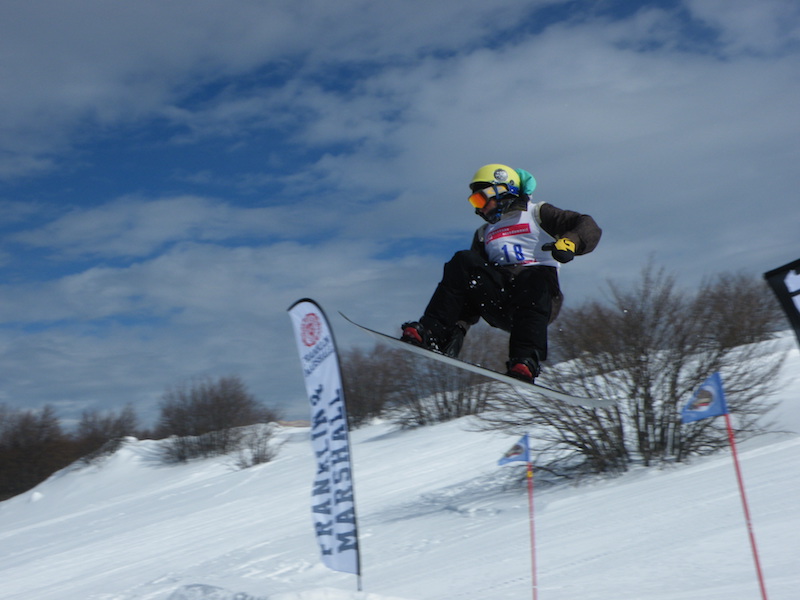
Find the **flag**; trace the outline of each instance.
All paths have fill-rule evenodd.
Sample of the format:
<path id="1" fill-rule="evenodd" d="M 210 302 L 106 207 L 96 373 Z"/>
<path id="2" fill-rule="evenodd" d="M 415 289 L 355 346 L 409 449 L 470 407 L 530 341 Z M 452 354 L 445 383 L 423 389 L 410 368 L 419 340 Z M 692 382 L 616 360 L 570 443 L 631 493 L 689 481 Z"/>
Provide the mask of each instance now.
<path id="1" fill-rule="evenodd" d="M 799 343 L 800 341 L 800 259 L 768 272 L 764 274 L 765 279 L 775 294 L 789 321 L 793 328 Z"/>
<path id="2" fill-rule="evenodd" d="M 297 302 L 288 309 L 293 323 L 310 405 L 311 419 L 311 442 L 317 465 L 312 488 L 312 513 L 315 533 L 324 564 L 334 570 L 360 575 L 360 562 L 347 417 L 338 358 L 332 333 L 322 309 L 312 300 L 304 299 Z"/>
<path id="3" fill-rule="evenodd" d="M 537 600 L 538 596 L 537 571 L 536 567 L 534 505 L 534 493 L 533 470 L 529 440 L 529 435 L 525 434 L 508 450 L 498 462 L 498 465 L 504 465 L 511 462 L 519 461 L 527 463 L 527 483 L 529 507 L 529 517 L 531 548 L 532 586 L 534 600 Z"/>
<path id="4" fill-rule="evenodd" d="M 721 415 L 727 414 L 728 410 L 723 388 L 720 374 L 716 372 L 701 385 L 690 400 L 684 407 L 681 414 L 682 423 L 687 423 Z"/>
<path id="5" fill-rule="evenodd" d="M 503 465 L 515 461 L 530 462 L 531 460 L 528 434 L 525 434 L 504 455 L 498 462 L 498 465 Z"/>

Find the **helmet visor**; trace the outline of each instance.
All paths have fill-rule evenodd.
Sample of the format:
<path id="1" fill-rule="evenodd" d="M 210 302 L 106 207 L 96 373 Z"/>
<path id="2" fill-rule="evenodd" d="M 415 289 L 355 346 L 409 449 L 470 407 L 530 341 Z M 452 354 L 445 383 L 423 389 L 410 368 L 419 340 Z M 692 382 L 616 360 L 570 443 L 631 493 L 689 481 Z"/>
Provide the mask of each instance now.
<path id="1" fill-rule="evenodd" d="M 468 200 L 473 207 L 477 209 L 482 209 L 492 200 L 498 200 L 509 193 L 509 189 L 507 185 L 503 184 L 494 184 L 479 190 L 477 190 L 469 196 Z"/>

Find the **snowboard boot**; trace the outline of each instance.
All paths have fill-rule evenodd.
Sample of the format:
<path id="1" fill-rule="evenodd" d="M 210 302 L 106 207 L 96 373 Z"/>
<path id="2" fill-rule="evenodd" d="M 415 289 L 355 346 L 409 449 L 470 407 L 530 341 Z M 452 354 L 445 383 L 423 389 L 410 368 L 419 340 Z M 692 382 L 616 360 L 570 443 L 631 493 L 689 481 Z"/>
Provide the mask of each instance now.
<path id="1" fill-rule="evenodd" d="M 457 358 L 463 345 L 466 334 L 470 327 L 470 325 L 463 321 L 458 321 L 452 331 L 448 341 L 441 350 L 445 355 Z"/>
<path id="2" fill-rule="evenodd" d="M 522 359 L 510 359 L 507 363 L 507 370 L 506 375 L 532 384 L 539 374 L 540 370 L 538 362 L 535 358 L 526 358 Z"/>
<path id="3" fill-rule="evenodd" d="M 408 322 L 401 325 L 402 333 L 401 340 L 408 343 L 427 349 L 439 352 L 448 356 L 457 357 L 462 347 L 465 336 L 470 326 L 465 321 L 458 321 L 456 325 L 449 331 L 434 321 L 430 327 L 418 322 Z"/>
<path id="4" fill-rule="evenodd" d="M 400 339 L 405 342 L 420 347 L 428 349 L 437 349 L 435 342 L 431 337 L 427 329 L 420 322 L 408 322 L 401 325 L 402 334 Z"/>

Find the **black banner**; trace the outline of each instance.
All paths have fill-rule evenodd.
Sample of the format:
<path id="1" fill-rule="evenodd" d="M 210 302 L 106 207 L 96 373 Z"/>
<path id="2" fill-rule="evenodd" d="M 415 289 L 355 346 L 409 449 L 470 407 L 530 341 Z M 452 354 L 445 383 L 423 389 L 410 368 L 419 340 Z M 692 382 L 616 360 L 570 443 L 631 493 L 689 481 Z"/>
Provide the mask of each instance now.
<path id="1" fill-rule="evenodd" d="M 764 277 L 777 297 L 791 324 L 800 344 L 800 259 L 765 273 Z"/>

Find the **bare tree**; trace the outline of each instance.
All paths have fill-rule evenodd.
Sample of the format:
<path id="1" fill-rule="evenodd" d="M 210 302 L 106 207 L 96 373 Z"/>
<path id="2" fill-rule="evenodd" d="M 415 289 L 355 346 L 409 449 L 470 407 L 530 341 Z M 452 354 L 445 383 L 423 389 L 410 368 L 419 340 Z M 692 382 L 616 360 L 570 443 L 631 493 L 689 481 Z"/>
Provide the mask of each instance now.
<path id="1" fill-rule="evenodd" d="M 162 400 L 158 432 L 160 437 L 173 437 L 167 451 L 169 460 L 185 461 L 191 458 L 224 454 L 240 449 L 245 435 L 244 426 L 260 423 L 269 423 L 278 420 L 278 412 L 258 402 L 238 376 L 220 377 L 216 382 L 208 379 L 168 390 Z"/>
<path id="2" fill-rule="evenodd" d="M 392 350 L 384 345 L 379 344 L 370 349 L 358 347 L 349 349 L 342 353 L 341 366 L 349 426 L 355 428 L 382 414 L 394 388 L 394 384 L 402 370 L 398 368 L 399 355 L 397 350 Z"/>
<path id="3" fill-rule="evenodd" d="M 356 427 L 377 416 L 387 416 L 400 426 L 408 428 L 433 424 L 481 412 L 493 392 L 491 387 L 484 385 L 487 380 L 481 376 L 394 348 L 380 343 L 369 349 L 355 348 L 342 352 L 342 368 L 350 425 Z M 487 325 L 479 325 L 469 332 L 461 355 L 462 359 L 496 369 L 503 364 L 507 351 L 507 334 L 492 329 Z"/>
<path id="4" fill-rule="evenodd" d="M 138 419 L 132 406 L 128 404 L 117 413 L 113 411 L 102 412 L 96 409 L 85 409 L 73 435 L 76 453 L 86 461 L 90 461 L 97 456 L 114 452 L 126 436 L 133 436 L 137 434 L 138 428 Z"/>
<path id="5" fill-rule="evenodd" d="M 763 417 L 773 407 L 766 398 L 774 391 L 775 379 L 784 359 L 770 340 L 781 313 L 761 281 L 734 274 L 725 274 L 703 283 L 694 295 L 677 290 L 674 277 L 648 264 L 635 288 L 627 290 L 610 283 L 610 303 L 591 301 L 572 311 L 565 310 L 551 335 L 564 360 L 544 373 L 541 381 L 569 392 L 619 400 L 614 407 L 606 409 L 580 409 L 553 402 L 533 403 L 513 393 L 492 404 L 492 410 L 484 415 L 489 427 L 534 430 L 550 469 L 564 473 L 580 468 L 596 472 L 625 470 L 633 460 L 647 465 L 683 459 L 690 455 L 712 452 L 726 445 L 724 427 L 712 419 L 681 426 L 679 410 L 699 385 L 714 371 L 722 372 L 730 411 L 736 415 L 738 434 L 744 439 L 764 431 Z"/>
<path id="6" fill-rule="evenodd" d="M 241 440 L 238 449 L 238 456 L 236 464 L 239 468 L 247 468 L 272 461 L 278 454 L 280 445 L 275 443 L 276 428 L 277 424 L 273 422 L 256 424 L 243 428 Z"/>
<path id="7" fill-rule="evenodd" d="M 477 374 L 433 360 L 398 350 L 399 354 L 395 358 L 398 376 L 387 404 L 387 413 L 394 422 L 403 427 L 414 427 L 423 426 L 481 413 L 498 391 L 498 386 L 490 384 L 490 380 Z M 481 323 L 469 332 L 459 358 L 497 370 L 503 369 L 507 354 L 508 335 Z"/>
<path id="8" fill-rule="evenodd" d="M 68 437 L 63 431 L 52 406 L 46 406 L 41 410 L 13 410 L 4 405 L 0 405 L 0 499 L 5 499 L 30 489 L 45 479 L 54 472 L 70 464 L 75 457 Z"/>

